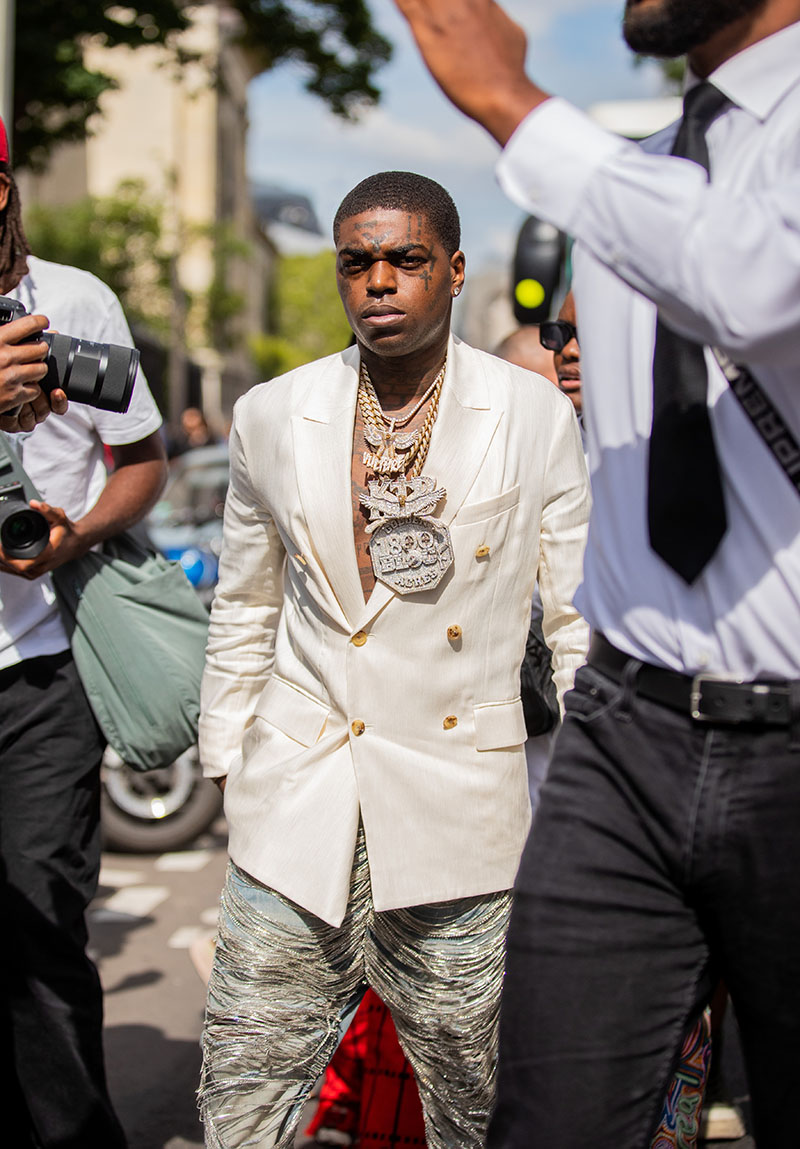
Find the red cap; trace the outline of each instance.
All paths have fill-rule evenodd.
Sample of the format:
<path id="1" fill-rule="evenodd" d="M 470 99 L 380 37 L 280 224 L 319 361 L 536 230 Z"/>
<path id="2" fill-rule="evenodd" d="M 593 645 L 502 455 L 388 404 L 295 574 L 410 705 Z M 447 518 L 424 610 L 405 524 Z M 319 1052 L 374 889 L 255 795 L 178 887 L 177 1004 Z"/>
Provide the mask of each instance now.
<path id="1" fill-rule="evenodd" d="M 3 120 L 0 117 L 0 162 L 8 164 L 9 160 L 9 153 L 7 135 Z"/>

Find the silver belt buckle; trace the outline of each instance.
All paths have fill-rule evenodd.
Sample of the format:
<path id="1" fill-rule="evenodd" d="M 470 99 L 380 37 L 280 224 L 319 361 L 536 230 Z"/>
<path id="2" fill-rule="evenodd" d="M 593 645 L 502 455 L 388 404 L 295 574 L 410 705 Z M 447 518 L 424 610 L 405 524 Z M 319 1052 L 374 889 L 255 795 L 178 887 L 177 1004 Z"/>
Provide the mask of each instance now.
<path id="1" fill-rule="evenodd" d="M 720 721 L 714 715 L 703 712 L 700 708 L 703 684 L 712 682 L 717 683 L 743 684 L 745 680 L 741 677 L 733 675 L 699 673 L 694 676 L 692 680 L 690 698 L 690 714 L 693 720 L 700 722 Z M 769 689 L 765 687 L 765 692 Z"/>

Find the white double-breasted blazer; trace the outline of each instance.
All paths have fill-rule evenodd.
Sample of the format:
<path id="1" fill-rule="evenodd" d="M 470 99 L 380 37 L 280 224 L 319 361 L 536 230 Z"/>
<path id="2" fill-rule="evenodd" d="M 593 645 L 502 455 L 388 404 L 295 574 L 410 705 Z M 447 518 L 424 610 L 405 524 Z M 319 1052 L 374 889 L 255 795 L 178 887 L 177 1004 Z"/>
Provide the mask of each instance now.
<path id="1" fill-rule="evenodd" d="M 364 824 L 375 908 L 382 910 L 498 891 L 512 886 L 530 818 L 519 675 L 537 574 L 557 686 L 563 690 L 586 655 L 587 628 L 571 604 L 580 575 L 590 496 L 578 428 L 571 404 L 552 383 L 451 338 L 445 383 L 424 471 L 448 492 L 434 515 L 449 528 L 455 562 L 436 589 L 401 597 L 379 581 L 365 604 L 356 561 L 351 501 L 351 456 L 359 370 L 358 348 L 320 360 L 255 388 L 236 403 L 231 439 L 231 482 L 226 506 L 219 582 L 212 610 L 200 729 L 201 758 L 209 776 L 227 775 L 225 801 L 231 858 L 245 871 L 335 926 L 344 917 L 359 817 Z"/>

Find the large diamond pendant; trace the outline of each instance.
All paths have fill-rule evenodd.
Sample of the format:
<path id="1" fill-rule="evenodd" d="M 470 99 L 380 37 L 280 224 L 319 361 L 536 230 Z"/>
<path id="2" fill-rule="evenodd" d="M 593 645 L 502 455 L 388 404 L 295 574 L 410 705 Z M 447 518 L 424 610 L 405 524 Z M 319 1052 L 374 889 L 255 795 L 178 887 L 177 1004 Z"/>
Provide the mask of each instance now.
<path id="1" fill-rule="evenodd" d="M 439 584 L 454 561 L 449 531 L 445 525 L 429 516 L 446 493 L 445 488 L 436 488 L 435 480 L 426 475 L 408 479 L 402 475 L 398 479 L 378 479 L 369 481 L 369 493 L 362 496 L 361 503 L 370 510 L 370 522 L 366 529 L 371 534 L 370 553 L 375 577 L 403 596 L 433 589 Z"/>

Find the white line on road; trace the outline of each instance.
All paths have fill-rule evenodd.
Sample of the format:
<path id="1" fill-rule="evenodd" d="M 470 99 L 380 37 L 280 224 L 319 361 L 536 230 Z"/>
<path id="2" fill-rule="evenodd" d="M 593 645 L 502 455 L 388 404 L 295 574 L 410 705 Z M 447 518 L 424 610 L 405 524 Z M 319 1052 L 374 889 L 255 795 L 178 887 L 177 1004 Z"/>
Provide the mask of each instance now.
<path id="1" fill-rule="evenodd" d="M 154 864 L 156 870 L 164 872 L 196 872 L 205 867 L 212 857 L 212 850 L 190 850 L 163 854 L 157 858 Z"/>
<path id="2" fill-rule="evenodd" d="M 99 881 L 101 886 L 105 886 L 119 888 L 135 885 L 143 881 L 143 875 L 142 873 L 110 868 L 103 866 L 100 872 Z"/>
<path id="3" fill-rule="evenodd" d="M 195 942 L 209 938 L 209 931 L 207 927 L 203 926 L 184 926 L 176 930 L 170 937 L 167 942 L 167 946 L 172 949 L 188 949 Z"/>
<path id="4" fill-rule="evenodd" d="M 102 903 L 102 908 L 107 911 L 129 915 L 133 917 L 146 917 L 159 905 L 169 897 L 169 891 L 167 887 L 148 886 L 137 886 L 119 890 L 109 898 Z"/>

